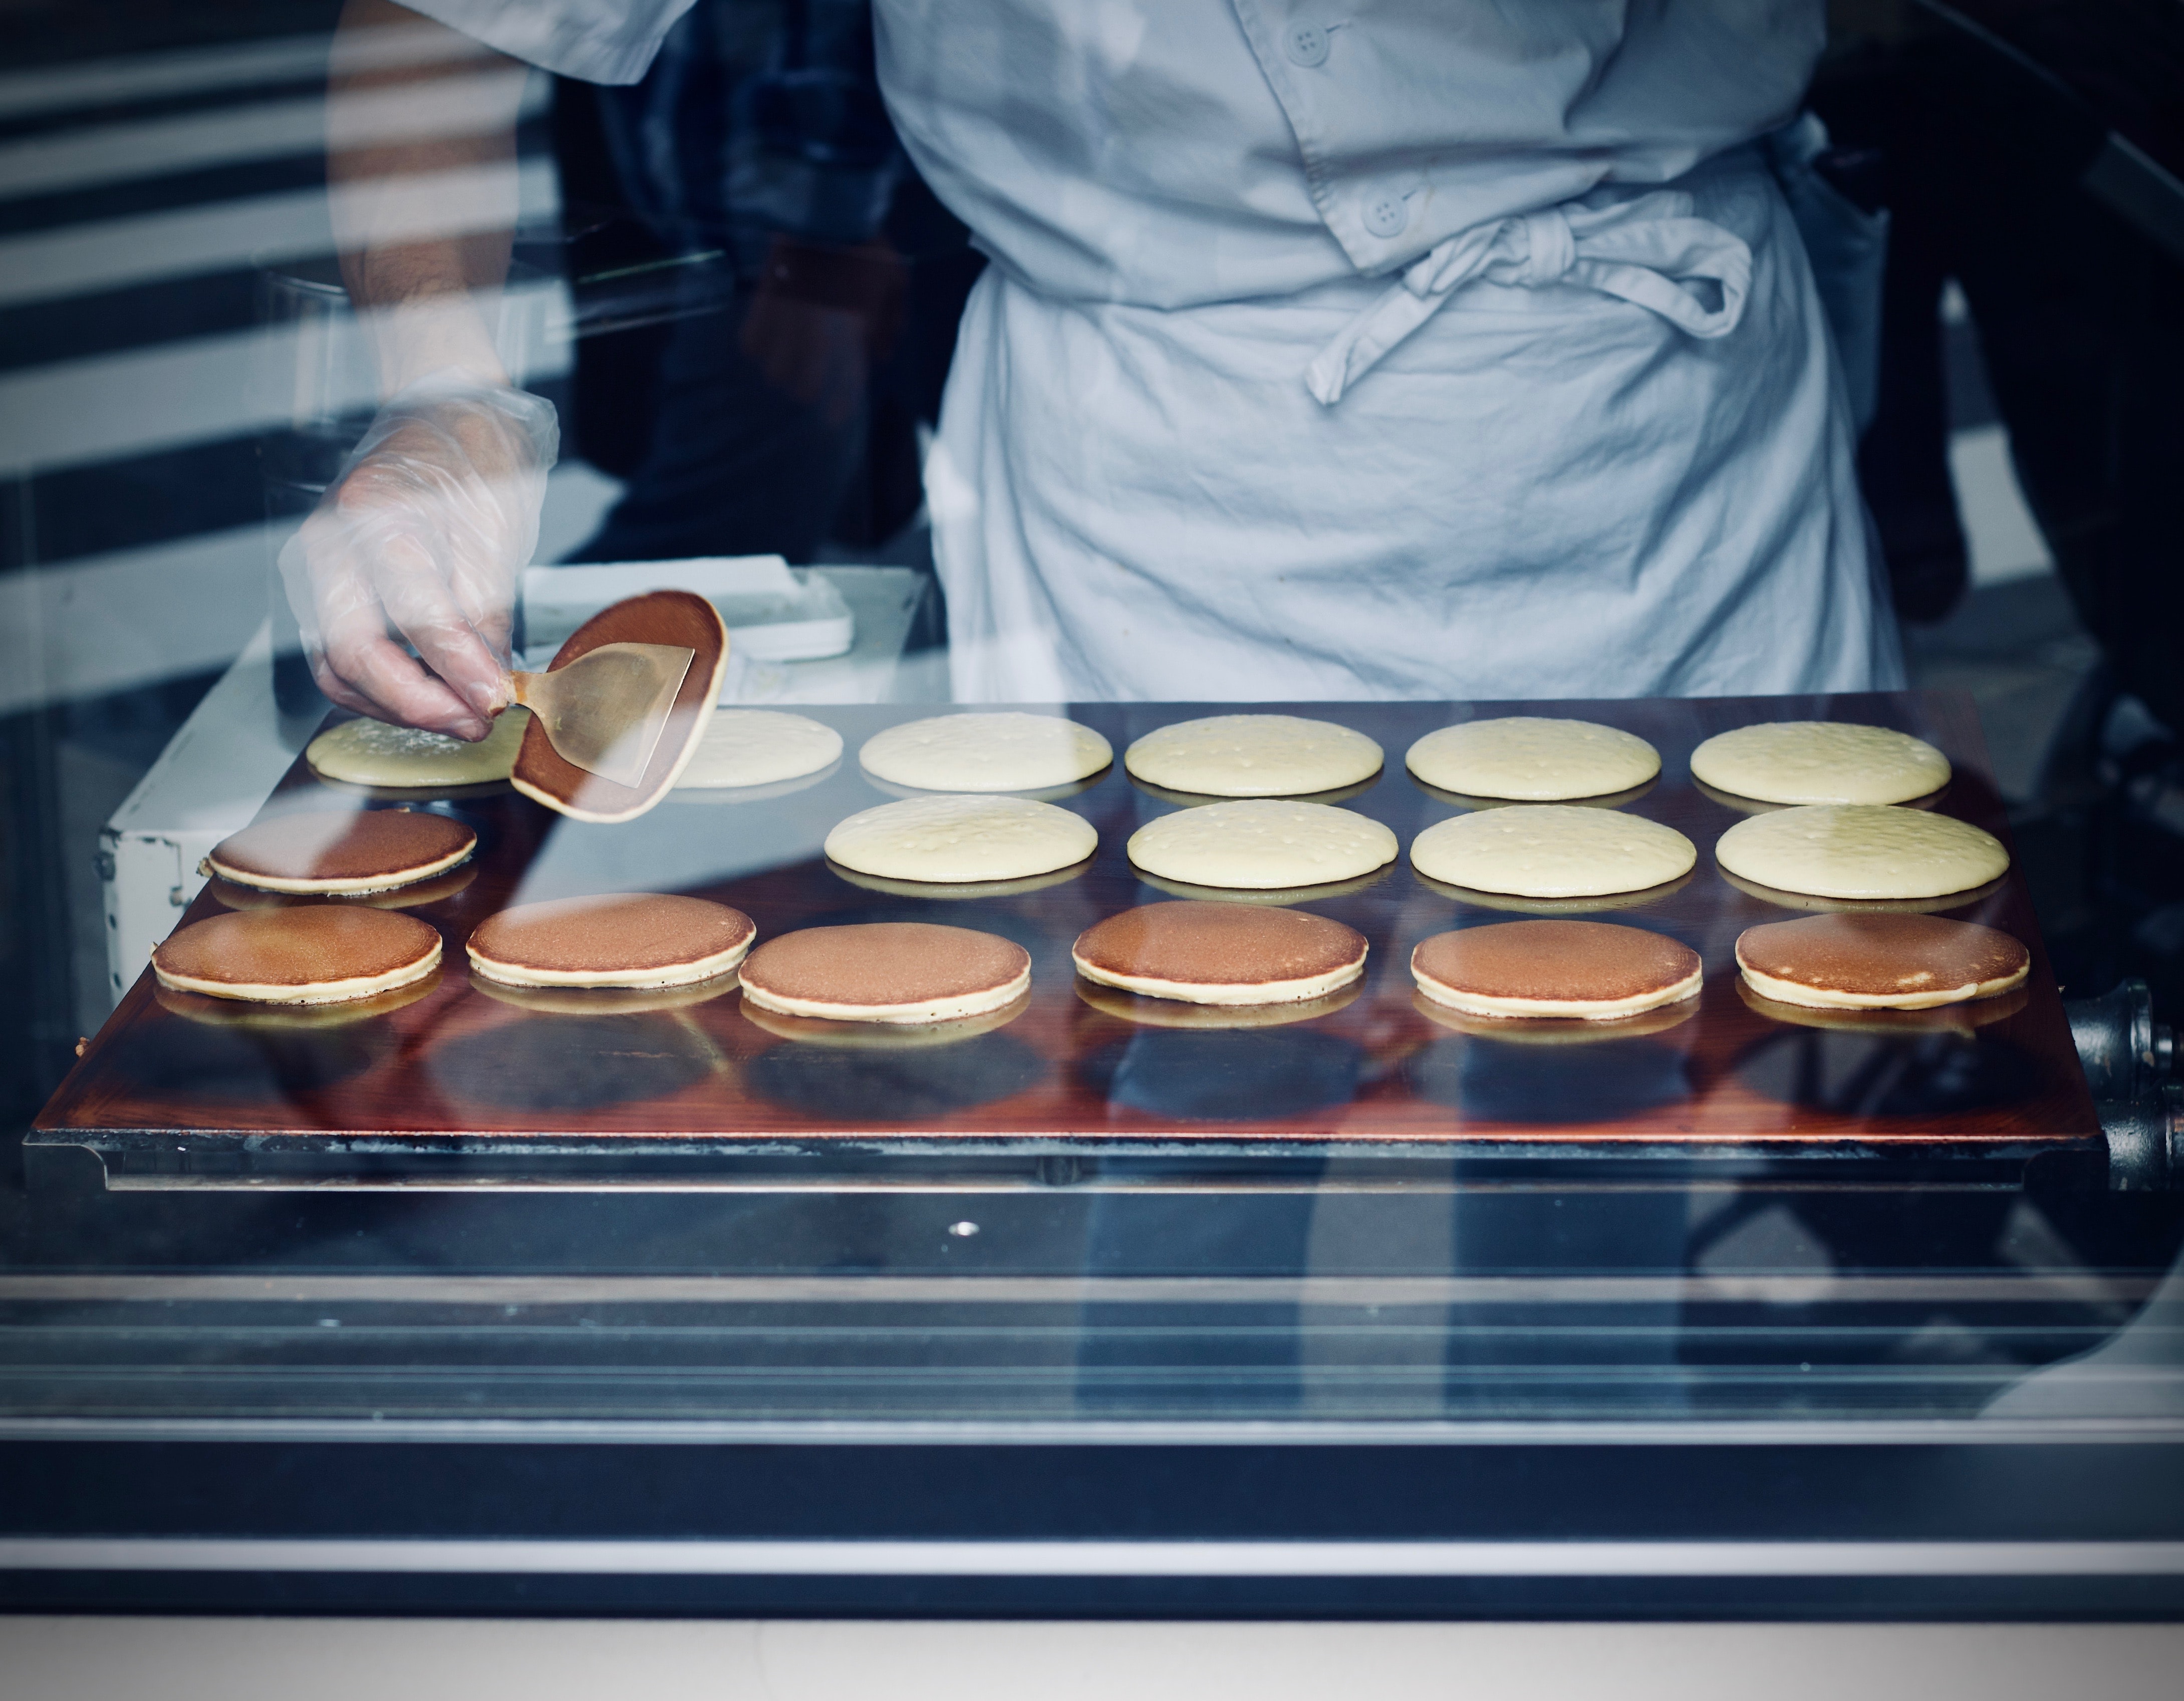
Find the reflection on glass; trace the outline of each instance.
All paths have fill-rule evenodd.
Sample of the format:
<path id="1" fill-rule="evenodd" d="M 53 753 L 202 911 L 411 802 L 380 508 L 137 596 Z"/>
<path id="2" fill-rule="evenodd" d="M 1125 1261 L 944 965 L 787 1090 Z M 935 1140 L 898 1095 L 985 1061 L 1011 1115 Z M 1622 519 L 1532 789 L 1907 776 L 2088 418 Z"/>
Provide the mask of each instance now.
<path id="1" fill-rule="evenodd" d="M 1786 1027 L 1766 1035 L 1742 1051 L 1732 1068 L 1739 1080 L 1752 1090 L 1780 1102 L 1802 1104 L 1854 1118 L 1931 1118 L 2003 1104 L 2027 1094 L 2040 1085 L 2040 1071 L 2026 1053 L 2000 1038 L 1953 1033 L 1883 1033 Z"/>
<path id="2" fill-rule="evenodd" d="M 425 1069 L 437 1085 L 451 1096 L 514 1109 L 549 1113 L 575 1112 L 672 1096 L 703 1080 L 717 1068 L 717 1057 L 702 1034 L 669 1012 L 525 1018 L 447 1039 L 435 1045 L 426 1058 Z"/>
<path id="3" fill-rule="evenodd" d="M 1210 1120 L 1259 1120 L 1294 1117 L 1351 1101 L 1358 1090 L 1366 1057 L 1361 1047 L 1344 1038 L 1316 1031 L 1208 1031 L 1165 1029 L 1144 1032 L 1094 1052 L 1079 1064 L 1080 1078 L 1113 1107 L 1150 1115 Z"/>
<path id="4" fill-rule="evenodd" d="M 993 1025 L 1021 1013 L 1023 1004 L 963 1023 L 885 1033 L 884 1024 L 804 1022 L 756 1010 L 745 1002 L 745 1018 L 772 1032 L 794 1032 L 794 1038 L 768 1047 L 744 1066 L 744 1082 L 752 1094 L 818 1118 L 865 1123 L 900 1123 L 933 1118 L 996 1101 L 1034 1088 L 1048 1079 L 1048 1065 L 1033 1047 Z"/>
<path id="5" fill-rule="evenodd" d="M 1404 1065 L 1413 1091 L 1420 1097 L 1459 1112 L 1465 1118 L 1487 1122 L 1597 1124 L 1674 1104 L 1691 1097 L 1693 1089 L 1684 1051 L 1655 1038 L 1635 1038 L 1588 1047 L 1582 1052 L 1582 1067 L 1573 1067 L 1570 1052 L 1563 1047 L 1495 1039 L 1436 1041 L 1407 1060 Z"/>

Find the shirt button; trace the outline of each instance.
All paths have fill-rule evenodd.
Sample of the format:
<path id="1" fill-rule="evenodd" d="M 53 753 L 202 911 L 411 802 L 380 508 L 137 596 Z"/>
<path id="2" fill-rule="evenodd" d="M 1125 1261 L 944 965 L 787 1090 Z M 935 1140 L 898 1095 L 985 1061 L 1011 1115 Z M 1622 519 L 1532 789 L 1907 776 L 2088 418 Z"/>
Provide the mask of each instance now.
<path id="1" fill-rule="evenodd" d="M 1382 192 L 1368 199 L 1363 209 L 1363 222 L 1368 231 L 1375 237 L 1388 238 L 1399 235 L 1407 225 L 1410 215 L 1407 199 L 1391 192 Z"/>
<path id="2" fill-rule="evenodd" d="M 1320 66 L 1327 60 L 1329 49 L 1328 32 L 1323 27 L 1300 22 L 1290 26 L 1284 34 L 1283 43 L 1286 56 L 1297 65 L 1309 68 Z"/>

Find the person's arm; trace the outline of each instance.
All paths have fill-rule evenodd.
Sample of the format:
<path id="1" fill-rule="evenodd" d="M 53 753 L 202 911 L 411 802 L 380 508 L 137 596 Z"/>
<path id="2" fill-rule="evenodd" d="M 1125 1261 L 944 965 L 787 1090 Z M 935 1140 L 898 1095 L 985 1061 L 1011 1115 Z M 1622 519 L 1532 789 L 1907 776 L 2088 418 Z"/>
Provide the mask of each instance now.
<path id="1" fill-rule="evenodd" d="M 512 388 L 492 334 L 517 209 L 515 137 L 527 68 L 389 0 L 347 0 L 332 47 L 327 109 L 328 170 L 333 229 L 350 295 L 374 337 L 385 404 L 343 477 L 283 553 L 282 566 L 321 688 L 340 705 L 385 719 L 476 739 L 504 705 L 515 581 L 536 541 L 538 509 L 557 442 L 551 406 Z"/>

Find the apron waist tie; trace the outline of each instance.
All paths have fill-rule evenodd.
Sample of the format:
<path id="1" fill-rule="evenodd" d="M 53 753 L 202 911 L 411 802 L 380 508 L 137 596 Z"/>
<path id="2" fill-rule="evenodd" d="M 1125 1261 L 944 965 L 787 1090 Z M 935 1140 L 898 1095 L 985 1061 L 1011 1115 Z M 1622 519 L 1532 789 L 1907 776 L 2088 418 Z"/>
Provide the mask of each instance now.
<path id="1" fill-rule="evenodd" d="M 1745 241 L 1719 226 L 1693 215 L 1693 198 L 1680 191 L 1659 191 L 1597 209 L 1570 203 L 1478 226 L 1446 239 L 1407 268 L 1380 298 L 1357 315 L 1307 367 L 1305 382 L 1317 401 L 1331 407 L 1347 388 L 1442 307 L 1457 289 L 1476 280 L 1534 288 L 1563 282 L 1581 285 L 1647 308 L 1697 338 L 1710 339 L 1727 335 L 1741 321 L 1750 285 L 1752 256 Z M 1720 288 L 1720 304 L 1708 310 L 1685 283 L 1689 280 L 1709 280 Z"/>

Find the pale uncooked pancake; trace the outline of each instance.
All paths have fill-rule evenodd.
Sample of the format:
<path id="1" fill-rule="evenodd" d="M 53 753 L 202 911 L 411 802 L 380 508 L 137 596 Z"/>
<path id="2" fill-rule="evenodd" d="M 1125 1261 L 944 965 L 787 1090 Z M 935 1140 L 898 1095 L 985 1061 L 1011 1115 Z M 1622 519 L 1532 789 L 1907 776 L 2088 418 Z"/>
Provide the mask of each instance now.
<path id="1" fill-rule="evenodd" d="M 531 715 L 518 706 L 499 715 L 485 739 L 474 744 L 438 733 L 364 718 L 348 721 L 318 734 L 305 749 L 306 761 L 319 777 L 347 784 L 389 789 L 443 789 L 507 780 Z"/>
<path id="2" fill-rule="evenodd" d="M 1410 858 L 1419 874 L 1471 890 L 1540 899 L 1580 898 L 1646 890 L 1676 879 L 1695 867 L 1697 854 L 1691 841 L 1674 829 L 1635 815 L 1563 805 L 1515 806 L 1453 817 L 1423 831 L 1412 843 Z"/>
<path id="3" fill-rule="evenodd" d="M 1790 805 L 1849 804 L 1891 805 L 1925 795 L 1947 784 L 1953 772 L 1947 758 L 1930 745 L 1903 733 L 1865 724 L 1818 722 L 1780 722 L 1751 725 L 1713 736 L 1697 746 L 1689 761 L 1692 775 L 1705 784 L 1747 798 Z"/>
<path id="4" fill-rule="evenodd" d="M 2018 940 L 1995 929 L 1923 914 L 1862 912 L 1825 915 L 1754 926 L 1740 935 L 1735 951 L 1744 978 L 1755 991 L 1778 1002 L 1847 1009 L 1919 1009 L 1992 996 L 2022 986 L 2029 973 L 2029 951 Z"/>
<path id="5" fill-rule="evenodd" d="M 1433 1001 L 1474 1015 L 1601 1020 L 1629 1017 L 1691 997 L 1702 984 L 1702 960 L 1688 946 L 1660 933 L 1617 924 L 1575 920 L 1535 920 L 1496 923 L 1439 934 L 1421 942 L 1412 952 L 1412 970 L 1420 991 Z"/>
<path id="6" fill-rule="evenodd" d="M 181 928 L 153 951 L 153 964 L 158 981 L 167 987 L 223 998 L 276 1003 L 323 1003 L 367 998 L 426 978 L 439 964 L 442 949 L 439 931 L 420 919 L 395 912 L 327 904 L 222 913 Z"/>
<path id="7" fill-rule="evenodd" d="M 970 929 L 924 923 L 890 923 L 810 928 L 772 939 L 752 952 L 741 968 L 744 1002 L 789 1015 L 836 1020 L 924 1024 L 974 1016 L 1009 1006 L 1029 987 L 1031 958 L 1022 947 L 999 936 Z"/>
<path id="8" fill-rule="evenodd" d="M 1031 791 L 1071 784 L 1106 767 L 1113 758 L 1110 741 L 1095 730 L 1060 717 L 1012 711 L 944 715 L 900 724 L 874 735 L 860 749 L 859 762 L 872 776 L 920 790 L 961 793 Z"/>
<path id="9" fill-rule="evenodd" d="M 1881 806 L 1852 805 L 1792 807 L 1745 819 L 1726 831 L 1716 844 L 1717 862 L 1730 873 L 1780 891 L 1843 899 L 1919 899 L 1968 890 L 1998 878 L 2008 867 L 2008 854 L 1993 836 L 1969 823 L 1940 813 Z"/>
<path id="10" fill-rule="evenodd" d="M 516 986 L 649 988 L 688 984 L 722 975 L 741 962 L 755 936 L 755 925 L 744 912 L 709 901 L 678 895 L 627 894 L 561 899 L 514 906 L 490 917 L 472 932 L 466 946 L 471 962 L 481 975 Z"/>
<path id="11" fill-rule="evenodd" d="M 445 816 L 406 809 L 358 811 L 311 811 L 275 817 L 253 824 L 217 844 L 203 861 L 203 873 L 240 884 L 278 892 L 337 895 L 382 891 L 430 878 L 465 861 L 476 848 L 476 834 L 471 828 Z"/>
<path id="12" fill-rule="evenodd" d="M 775 711 L 719 708 L 707 723 L 688 763 L 673 784 L 675 789 L 737 788 L 774 784 L 820 772 L 838 759 L 844 745 L 837 730 L 802 715 Z"/>
<path id="13" fill-rule="evenodd" d="M 1315 1000 L 1362 977 L 1368 949 L 1366 937 L 1338 921 L 1299 911 L 1195 900 L 1142 906 L 1109 917 L 1079 934 L 1072 951 L 1078 972 L 1089 980 L 1147 996 L 1209 1005 L 1262 1005 Z"/>
<path id="14" fill-rule="evenodd" d="M 1362 733 L 1334 722 L 1272 714 L 1239 714 L 1204 718 L 1164 726 L 1134 740 L 1124 754 L 1127 772 L 1146 783 L 1178 792 L 1239 798 L 1294 796 L 1335 789 L 1369 778 L 1384 766 L 1379 745 Z"/>
<path id="15" fill-rule="evenodd" d="M 1548 801 L 1596 797 L 1629 790 L 1652 778 L 1661 769 L 1658 752 L 1646 740 L 1615 728 L 1575 719 L 1514 717 L 1458 724 L 1427 733 L 1411 746 L 1405 759 L 1409 772 L 1424 783 L 1450 792 L 1484 798 Z"/>
<path id="16" fill-rule="evenodd" d="M 861 811 L 839 823 L 825 839 L 825 854 L 844 867 L 885 878 L 945 884 L 1022 879 L 1067 867 L 1089 856 L 1097 847 L 1097 833 L 1084 817 L 1050 804 L 1001 795 L 944 795 L 893 802 Z"/>
<path id="17" fill-rule="evenodd" d="M 1150 874 L 1199 886 L 1262 890 L 1311 887 L 1368 874 L 1395 859 L 1400 847 L 1394 834 L 1382 823 L 1357 812 L 1319 804 L 1257 798 L 1206 806 L 1160 817 L 1139 829 L 1128 842 L 1130 862 Z"/>

